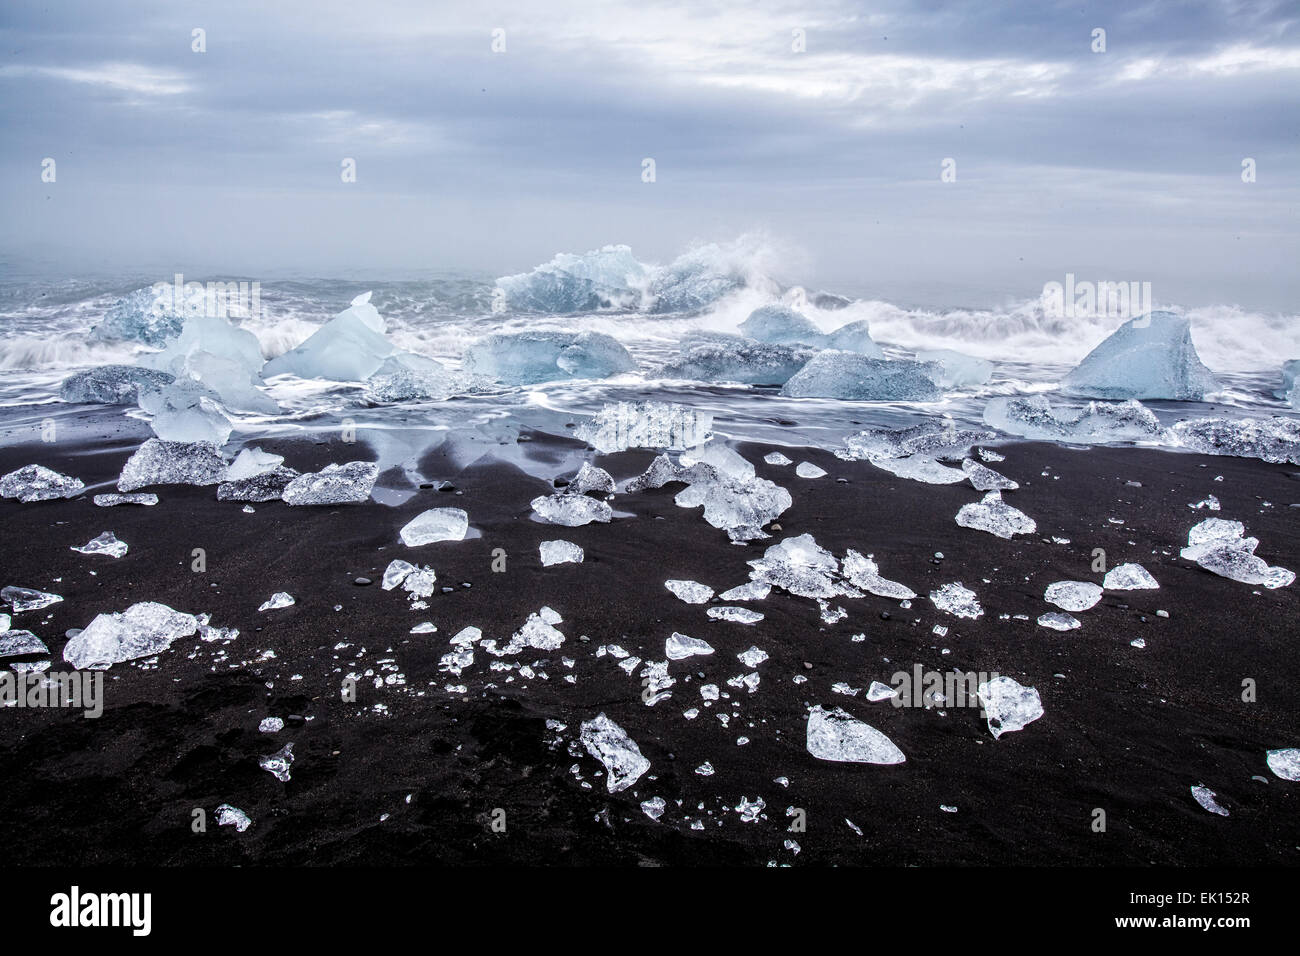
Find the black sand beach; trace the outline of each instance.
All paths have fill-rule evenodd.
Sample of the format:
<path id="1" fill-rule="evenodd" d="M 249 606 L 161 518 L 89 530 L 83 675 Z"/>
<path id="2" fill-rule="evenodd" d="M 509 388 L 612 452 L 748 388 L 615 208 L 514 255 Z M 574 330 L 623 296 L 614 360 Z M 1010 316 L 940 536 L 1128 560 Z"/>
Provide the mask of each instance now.
<path id="1" fill-rule="evenodd" d="M 139 440 L 124 436 L 120 448 L 13 443 L 0 451 L 0 474 L 36 462 L 86 481 L 80 498 L 33 504 L 0 501 L 5 542 L 0 583 L 56 592 L 64 602 L 13 618 L 48 642 L 59 670 L 65 631 L 145 599 L 240 630 L 232 643 L 180 639 L 149 668 L 120 663 L 107 672 L 103 717 L 65 710 L 0 709 L 0 836 L 9 864 L 763 864 L 886 866 L 976 864 L 1295 864 L 1300 856 L 1300 793 L 1267 771 L 1265 750 L 1297 746 L 1295 645 L 1300 596 L 1294 587 L 1269 591 L 1217 577 L 1178 557 L 1190 527 L 1210 514 L 1187 507 L 1212 493 L 1223 503 L 1219 517 L 1242 520 L 1271 565 L 1300 566 L 1300 472 L 1293 466 L 1128 448 L 1071 449 L 1031 442 L 997 447 L 1007 460 L 993 467 L 1022 485 L 1006 499 L 1038 522 L 1038 533 L 1009 542 L 954 524 L 957 509 L 981 496 L 968 486 L 922 485 L 817 449 L 780 450 L 830 473 L 812 481 L 761 461 L 769 446 L 741 445 L 738 450 L 795 499 L 770 540 L 741 547 L 672 500 L 679 486 L 616 497 L 614 522 L 567 529 L 532 521 L 528 502 L 550 485 L 487 458 L 460 472 L 435 453 L 420 470 L 456 491 L 422 490 L 404 504 L 307 507 L 215 501 L 215 488 L 159 486 L 157 507 L 94 507 Z M 835 601 L 849 616 L 825 625 L 816 602 L 779 592 L 747 605 L 767 616 L 755 626 L 715 621 L 663 588 L 665 578 L 698 580 L 720 592 L 748 581 L 748 561 L 781 538 L 806 533 L 838 556 L 855 547 L 920 595 L 909 610 L 881 597 Z M 1040 690 L 1045 716 L 995 741 L 975 708 L 906 709 L 831 692 L 838 681 L 862 688 L 919 664 L 926 669 L 998 672 Z M 458 679 L 437 669 L 451 636 L 470 624 L 502 642 L 544 605 L 562 615 L 563 648 L 521 656 L 538 674 L 491 670 L 485 653 Z M 1111 565 L 1139 561 L 1160 581 L 1159 591 L 1109 592 L 1073 632 L 1038 627 L 1046 585 L 1062 579 L 1101 581 L 1091 568 L 1098 547 Z M 886 733 L 908 758 L 896 767 L 818 761 L 804 747 L 808 705 L 843 708 Z M 652 765 L 632 789 L 609 795 L 596 763 L 576 743 L 579 724 L 602 711 L 626 730 Z M 660 660 L 674 630 L 709 641 L 718 653 L 670 664 L 673 697 L 648 707 L 639 682 L 596 648 L 615 643 L 645 660 Z M 407 549 L 396 532 L 424 508 L 464 507 L 479 537 Z M 439 590 L 422 612 L 378 582 L 395 557 L 436 568 Z M 366 457 L 363 444 L 260 441 L 300 470 Z M 986 614 L 975 621 L 940 613 L 924 595 L 953 580 L 977 592 Z M 754 644 L 768 653 L 755 694 L 725 683 L 746 670 L 735 656 Z M 541 567 L 538 542 L 560 538 L 582 546 L 585 563 Z M 108 529 L 131 547 L 119 561 L 69 551 Z M 629 452 L 592 459 L 620 480 L 643 471 L 653 453 Z M 295 758 L 289 783 L 277 782 L 257 761 L 293 741 Z M 341 700 L 341 679 L 350 672 L 403 677 L 379 689 L 363 678 L 355 704 Z M 562 460 L 583 444 L 532 433 L 530 453 Z M 254 822 L 243 834 L 214 823 L 218 804 L 242 808 Z M 1230 817 L 1208 814 L 1189 793 L 1199 783 L 1215 791 Z M 731 695 L 688 721 L 708 681 Z M 257 607 L 277 590 L 294 595 L 295 606 L 258 614 Z M 767 805 L 755 823 L 734 812 L 743 797 Z M 806 832 L 788 833 L 787 806 L 806 811 Z M 638 806 L 656 795 L 667 802 L 658 822 Z M 257 731 L 268 715 L 287 719 L 278 735 Z M 194 808 L 207 811 L 207 833 L 191 831 Z M 206 572 L 191 571 L 194 548 L 206 551 Z M 1257 682 L 1257 701 L 1242 701 L 1242 680 Z M 1093 832 L 1094 809 L 1106 811 L 1106 832 Z M 409 634 L 420 621 L 433 621 L 436 634 Z"/>

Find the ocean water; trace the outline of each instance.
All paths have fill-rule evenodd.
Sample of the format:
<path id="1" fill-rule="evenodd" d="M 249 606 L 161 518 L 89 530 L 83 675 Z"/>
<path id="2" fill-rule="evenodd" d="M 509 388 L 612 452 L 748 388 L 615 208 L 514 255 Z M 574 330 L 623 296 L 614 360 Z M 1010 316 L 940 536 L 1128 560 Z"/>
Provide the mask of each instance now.
<path id="1" fill-rule="evenodd" d="M 1062 376 L 1124 321 L 1117 316 L 1052 317 L 1036 298 L 1003 307 L 922 308 L 808 288 L 802 312 L 825 331 L 859 320 L 869 321 L 872 337 L 894 358 L 918 349 L 951 349 L 994 362 L 994 376 L 985 386 L 948 391 L 941 401 L 926 403 L 869 403 L 783 398 L 772 388 L 670 381 L 657 378 L 653 370 L 676 354 L 681 338 L 692 331 L 734 332 L 755 307 L 793 299 L 801 290 L 768 277 L 769 261 L 740 247 L 708 247 L 691 252 L 656 273 L 693 293 L 703 276 L 725 276 L 736 287 L 708 301 L 649 309 L 637 283 L 651 284 L 648 276 L 627 282 L 631 292 L 601 307 L 560 314 L 493 305 L 497 280 L 489 275 L 447 274 L 359 279 L 185 275 L 186 281 L 258 281 L 261 311 L 240 321 L 257 336 L 267 360 L 299 344 L 359 294 L 370 291 L 394 345 L 458 367 L 467 345 L 490 332 L 541 329 L 603 332 L 619 340 L 639 363 L 639 371 L 597 381 L 566 381 L 511 388 L 430 405 L 365 406 L 359 385 L 277 377 L 266 388 L 285 410 L 278 416 L 236 416 L 235 441 L 336 425 L 342 416 L 376 428 L 447 430 L 469 423 L 480 426 L 509 416 L 526 425 L 593 413 L 608 401 L 652 399 L 687 403 L 713 412 L 716 430 L 724 437 L 829 447 L 864 424 L 905 424 L 926 416 L 949 416 L 963 423 L 978 423 L 990 397 L 1053 392 Z M 87 335 L 120 297 L 172 277 L 143 275 L 72 278 L 11 274 L 0 280 L 0 420 L 30 417 L 58 402 L 58 383 L 77 370 L 112 363 L 131 364 L 146 347 L 134 342 L 93 342 Z M 1282 361 L 1300 356 L 1300 316 L 1252 312 L 1230 305 L 1155 304 L 1187 316 L 1199 355 L 1218 377 L 1222 388 L 1202 403 L 1147 403 L 1165 422 L 1205 415 L 1252 417 L 1293 412 L 1274 396 Z"/>

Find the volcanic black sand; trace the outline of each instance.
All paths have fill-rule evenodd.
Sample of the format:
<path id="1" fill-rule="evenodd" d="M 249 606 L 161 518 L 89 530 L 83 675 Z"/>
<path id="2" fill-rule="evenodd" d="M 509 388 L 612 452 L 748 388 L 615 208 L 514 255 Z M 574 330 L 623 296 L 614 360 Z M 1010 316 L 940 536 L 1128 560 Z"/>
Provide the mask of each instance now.
<path id="1" fill-rule="evenodd" d="M 124 439 L 110 450 L 34 444 L 3 449 L 0 474 L 36 461 L 87 482 L 80 498 L 29 505 L 1 501 L 0 582 L 56 592 L 64 602 L 13 618 L 49 643 L 58 671 L 67 630 L 141 601 L 158 601 L 241 632 L 230 644 L 182 638 L 148 667 L 118 663 L 106 675 L 104 716 L 91 720 L 72 710 L 0 709 L 0 843 L 10 864 L 620 863 L 625 864 L 1294 864 L 1300 860 L 1300 788 L 1269 773 L 1265 751 L 1300 745 L 1297 711 L 1299 587 L 1269 591 L 1217 577 L 1178 557 L 1191 526 L 1211 514 L 1187 506 L 1214 493 L 1225 517 L 1243 521 L 1269 563 L 1300 569 L 1297 469 L 1248 460 L 1131 449 L 1071 449 L 1032 443 L 1002 446 L 999 470 L 1023 485 L 1006 499 L 1038 521 L 1038 534 L 1007 541 L 954 524 L 957 509 L 981 496 L 967 486 L 926 486 L 817 449 L 783 450 L 830 473 L 812 481 L 761 461 L 768 447 L 741 444 L 739 452 L 794 496 L 771 540 L 741 547 L 672 500 L 680 486 L 616 497 L 614 522 L 570 529 L 532 521 L 529 499 L 554 490 L 549 483 L 489 459 L 458 472 L 435 452 L 420 465 L 425 476 L 452 481 L 456 491 L 422 490 L 403 505 L 298 506 L 217 502 L 213 488 L 159 487 L 157 507 L 94 507 L 138 442 Z M 881 597 L 836 601 L 848 618 L 824 625 L 816 602 L 773 590 L 755 627 L 714 621 L 664 588 L 665 578 L 695 579 L 721 591 L 748 581 L 746 562 L 783 537 L 807 532 L 841 558 L 848 547 L 874 554 L 884 575 L 920 593 L 909 610 Z M 927 670 L 997 672 L 1039 689 L 1046 716 L 995 741 L 975 708 L 907 709 L 831 692 L 837 681 L 862 688 L 919 664 Z M 461 678 L 438 671 L 450 637 L 471 624 L 502 643 L 543 605 L 562 615 L 563 648 L 501 659 L 534 666 L 534 678 L 491 668 L 482 650 Z M 842 707 L 886 733 L 907 756 L 900 766 L 837 764 L 814 759 L 804 747 L 807 706 Z M 1062 579 L 1094 580 L 1094 548 L 1112 565 L 1139 561 L 1160 581 L 1159 591 L 1109 592 L 1072 633 L 1038 627 L 1046 585 Z M 609 795 L 599 763 L 574 746 L 581 722 L 603 711 L 636 741 L 652 766 L 632 789 Z M 648 707 L 639 681 L 595 649 L 613 643 L 646 660 L 664 660 L 664 640 L 676 631 L 707 640 L 718 652 L 671 664 L 672 697 Z M 414 515 L 433 506 L 464 507 L 480 537 L 408 550 L 396 533 Z M 440 588 L 424 611 L 410 611 L 406 593 L 379 588 L 384 568 L 396 557 L 435 567 Z M 261 441 L 302 471 L 366 456 L 362 444 Z M 975 590 L 987 613 L 970 621 L 937 612 L 924 595 L 952 580 Z M 542 568 L 537 544 L 557 537 L 583 546 L 586 562 Z M 769 653 L 755 694 L 725 684 L 747 670 L 735 656 L 754 644 Z M 69 551 L 108 529 L 131 546 L 121 560 Z M 620 480 L 644 470 L 653 454 L 633 451 L 593 459 Z M 257 762 L 291 740 L 296 758 L 289 783 L 280 783 Z M 347 673 L 402 674 L 399 684 L 361 682 L 356 703 L 342 700 L 341 681 Z M 531 453 L 564 461 L 581 443 L 531 434 Z M 246 833 L 215 825 L 215 807 L 229 802 L 254 819 Z M 1230 817 L 1205 812 L 1189 792 L 1198 783 L 1215 791 Z M 708 681 L 730 695 L 688 721 Z M 743 797 L 766 801 L 762 819 L 744 823 L 735 809 Z M 276 590 L 294 594 L 295 606 L 259 614 L 256 608 Z M 787 806 L 806 811 L 806 833 L 788 833 Z M 280 734 L 258 733 L 264 716 L 291 718 Z M 668 806 L 656 822 L 638 804 L 659 795 Z M 206 810 L 207 833 L 192 831 L 194 809 Z M 206 572 L 192 571 L 193 549 L 206 551 Z M 1257 701 L 1242 701 L 1244 679 L 1257 683 Z M 433 621 L 436 634 L 409 634 L 420 621 Z M 1106 832 L 1094 832 L 1095 808 L 1106 811 Z M 505 549 L 505 571 L 493 571 L 495 549 Z"/>

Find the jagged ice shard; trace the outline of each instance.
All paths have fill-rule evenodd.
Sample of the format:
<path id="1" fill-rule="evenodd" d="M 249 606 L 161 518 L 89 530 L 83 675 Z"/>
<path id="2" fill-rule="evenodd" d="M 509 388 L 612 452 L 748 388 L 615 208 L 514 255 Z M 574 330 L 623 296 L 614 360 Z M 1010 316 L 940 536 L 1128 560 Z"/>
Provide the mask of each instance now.
<path id="1" fill-rule="evenodd" d="M 32 464 L 13 471 L 0 478 L 0 498 L 15 498 L 21 502 L 28 503 L 72 497 L 85 489 L 82 480 L 67 476 L 40 465 Z"/>
<path id="2" fill-rule="evenodd" d="M 374 374 L 397 349 L 385 336 L 386 322 L 370 302 L 371 291 L 353 298 L 349 308 L 333 317 L 299 346 L 266 363 L 262 374 L 269 376 L 288 373 L 304 379 L 318 378 L 339 381 L 364 381 Z"/>
<path id="3" fill-rule="evenodd" d="M 1043 716 L 1045 712 L 1036 688 L 1023 686 L 1010 677 L 1000 676 L 980 684 L 977 691 L 989 729 L 995 739 L 1008 732 L 1019 731 L 1029 723 Z"/>
<path id="4" fill-rule="evenodd" d="M 1244 583 L 1258 585 L 1271 589 L 1288 586 L 1296 580 L 1294 572 L 1279 566 L 1271 567 L 1254 553 L 1259 543 L 1258 539 L 1244 536 L 1245 528 L 1241 522 L 1210 517 L 1191 528 L 1188 535 L 1188 546 L 1180 551 L 1182 557 L 1217 575 Z"/>
<path id="5" fill-rule="evenodd" d="M 1148 315 L 1129 320 L 1087 355 L 1062 383 L 1062 391 L 1078 396 L 1111 400 L 1152 399 L 1199 401 L 1219 386 L 1214 376 L 1201 362 L 1192 342 L 1189 320 L 1169 312 L 1153 312 Z"/>
<path id="6" fill-rule="evenodd" d="M 633 785 L 650 767 L 650 762 L 642 754 L 638 746 L 621 727 L 601 712 L 596 718 L 582 722 L 580 729 L 580 740 L 589 754 L 605 766 L 607 773 L 606 783 L 609 793 L 622 791 Z"/>
<path id="7" fill-rule="evenodd" d="M 891 765 L 905 762 L 906 756 L 885 734 L 839 708 L 828 711 L 816 704 L 809 713 L 806 730 L 806 748 L 812 756 L 827 761 Z"/>
<path id="8" fill-rule="evenodd" d="M 610 335 L 594 332 L 524 331 L 491 334 L 469 346 L 464 355 L 464 368 L 469 374 L 507 385 L 524 385 L 567 379 L 599 379 L 636 369 L 636 362 L 624 347 Z"/>
<path id="9" fill-rule="evenodd" d="M 75 668 L 102 670 L 121 662 L 154 655 L 168 648 L 175 640 L 196 633 L 199 621 L 192 615 L 180 612 L 157 602 L 141 602 L 120 613 L 100 614 L 83 630 L 69 641 L 63 651 L 63 658 Z"/>
<path id="10" fill-rule="evenodd" d="M 956 514 L 956 523 L 960 526 L 984 531 L 1004 539 L 1009 539 L 1018 534 L 1030 534 L 1037 530 L 1036 522 L 1024 513 L 1002 501 L 1001 492 L 995 490 L 987 493 L 981 501 L 965 505 Z"/>
<path id="11" fill-rule="evenodd" d="M 875 595 L 900 600 L 911 600 L 917 596 L 914 591 L 902 584 L 886 579 L 881 576 L 873 555 L 863 556 L 854 549 L 848 549 L 843 560 L 843 575 L 854 586 Z"/>

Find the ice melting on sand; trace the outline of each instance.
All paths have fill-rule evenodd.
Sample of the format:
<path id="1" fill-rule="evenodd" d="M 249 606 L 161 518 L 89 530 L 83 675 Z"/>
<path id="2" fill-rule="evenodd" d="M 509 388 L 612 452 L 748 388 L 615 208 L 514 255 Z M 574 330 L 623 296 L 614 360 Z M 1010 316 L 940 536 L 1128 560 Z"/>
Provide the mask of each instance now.
<path id="1" fill-rule="evenodd" d="M 936 401 L 943 396 L 935 380 L 941 372 L 941 367 L 934 363 L 921 363 L 904 359 L 886 360 L 849 352 L 827 351 L 819 354 L 810 361 L 782 387 L 781 394 L 790 397 L 828 398 L 859 401 L 925 402 Z"/>
<path id="2" fill-rule="evenodd" d="M 576 437 L 587 441 L 603 454 L 637 448 L 682 450 L 702 444 L 712 437 L 713 415 L 680 404 L 656 402 L 618 402 L 604 405 L 591 422 L 581 423 L 575 431 Z"/>
<path id="3" fill-rule="evenodd" d="M 714 597 L 714 589 L 694 581 L 671 579 L 665 582 L 665 587 L 681 600 L 691 604 L 705 604 Z"/>
<path id="4" fill-rule="evenodd" d="M 106 365 L 78 372 L 65 379 L 60 385 L 60 397 L 64 402 L 82 404 L 135 405 L 143 392 L 161 390 L 174 381 L 174 376 L 167 372 L 125 365 Z"/>
<path id="5" fill-rule="evenodd" d="M 975 593 L 963 586 L 961 582 L 953 582 L 944 585 L 940 588 L 931 592 L 929 598 L 938 610 L 963 618 L 976 619 L 984 614 L 984 610 L 978 601 Z"/>
<path id="6" fill-rule="evenodd" d="M 106 670 L 114 664 L 153 655 L 165 650 L 177 639 L 194 634 L 198 628 L 198 620 L 192 615 L 180 612 L 157 602 L 144 602 L 133 605 L 124 612 L 100 614 L 83 630 L 71 639 L 63 649 L 63 658 L 76 669 Z"/>
<path id="7" fill-rule="evenodd" d="M 468 515 L 464 510 L 455 508 L 435 508 L 423 512 L 403 527 L 399 533 L 401 539 L 407 547 L 416 547 L 442 541 L 459 541 L 464 539 L 468 529 Z"/>
<path id="8" fill-rule="evenodd" d="M 903 763 L 906 759 L 902 751 L 883 733 L 839 708 L 827 711 L 817 704 L 809 713 L 806 731 L 806 746 L 809 753 L 820 760 L 887 765 Z"/>
<path id="9" fill-rule="evenodd" d="M 767 548 L 762 558 L 749 561 L 751 580 L 780 588 L 791 594 L 803 597 L 823 599 L 842 596 L 861 596 L 839 580 L 840 567 L 838 560 L 830 552 L 818 545 L 812 535 L 806 533 L 795 537 L 787 538 Z"/>
<path id="10" fill-rule="evenodd" d="M 986 407 L 983 418 L 985 423 L 1001 431 L 1031 439 L 1085 444 L 1115 442 L 1168 442 L 1168 435 L 1154 413 L 1136 401 L 1116 403 L 1090 402 L 1084 409 L 1073 411 L 1064 407 L 1056 408 L 1041 394 L 1025 397 L 1002 397 L 992 399 Z"/>
<path id="11" fill-rule="evenodd" d="M 93 500 L 95 505 L 101 507 L 111 507 L 121 505 L 130 505 L 153 506 L 159 503 L 158 495 L 151 493 L 118 494 L 110 493 L 95 495 Z"/>
<path id="12" fill-rule="evenodd" d="M 0 658 L 23 656 L 49 653 L 48 646 L 33 633 L 27 630 L 10 630 L 6 628 L 0 632 Z"/>
<path id="13" fill-rule="evenodd" d="M 1080 622 L 1070 614 L 1058 612 L 1049 612 L 1040 616 L 1037 621 L 1040 626 L 1059 631 L 1075 630 L 1081 626 Z"/>
<path id="14" fill-rule="evenodd" d="M 971 484 L 976 490 L 984 492 L 995 490 L 1018 490 L 1018 483 L 969 458 L 962 460 L 962 469 Z"/>
<path id="15" fill-rule="evenodd" d="M 10 605 L 14 613 L 20 613 L 33 610 L 39 610 L 64 600 L 61 596 L 54 594 L 37 590 L 14 586 L 6 586 L 0 593 L 0 599 Z"/>
<path id="16" fill-rule="evenodd" d="M 0 498 L 15 498 L 24 503 L 58 499 L 70 497 L 79 493 L 84 489 L 84 483 L 79 479 L 66 476 L 40 465 L 32 464 L 23 467 L 7 474 L 0 478 Z"/>
<path id="17" fill-rule="evenodd" d="M 517 332 L 491 334 L 469 346 L 462 357 L 466 373 L 511 386 L 524 385 L 567 379 L 600 379 L 637 369 L 636 362 L 624 347 L 614 338 L 603 333 L 528 330 Z"/>
<path id="18" fill-rule="evenodd" d="M 612 494 L 615 490 L 615 483 L 611 475 L 605 470 L 595 466 L 585 461 L 579 470 L 564 490 L 568 493 L 577 494 L 587 494 L 593 492 L 604 494 Z"/>
<path id="19" fill-rule="evenodd" d="M 837 457 L 847 460 L 867 460 L 876 466 L 904 478 L 935 484 L 954 484 L 967 480 L 967 472 L 940 464 L 941 460 L 961 461 L 968 457 L 972 444 L 994 438 L 993 432 L 958 429 L 950 419 L 926 421 L 919 425 L 895 429 L 879 427 L 864 430 L 846 438 L 844 448 L 834 450 Z"/>
<path id="20" fill-rule="evenodd" d="M 1155 399 L 1198 401 L 1219 387 L 1214 376 L 1202 363 L 1192 344 L 1189 320 L 1169 312 L 1153 312 L 1147 315 L 1127 321 L 1084 358 L 1062 383 L 1062 390 L 1069 394 L 1110 400 Z"/>
<path id="21" fill-rule="evenodd" d="M 1290 748 L 1266 751 L 1266 762 L 1271 771 L 1281 779 L 1300 783 L 1300 748 Z"/>
<path id="22" fill-rule="evenodd" d="M 1203 785 L 1193 785 L 1190 789 L 1194 799 L 1204 809 L 1214 814 L 1225 817 L 1229 816 L 1229 811 L 1220 805 L 1217 801 L 1217 794 Z"/>
<path id="23" fill-rule="evenodd" d="M 848 549 L 843 560 L 843 575 L 854 586 L 875 595 L 898 600 L 911 600 L 917 596 L 914 591 L 902 584 L 886 579 L 881 576 L 873 555 L 862 556 L 857 550 Z"/>
<path id="24" fill-rule="evenodd" d="M 1180 551 L 1181 556 L 1220 576 L 1244 583 L 1259 585 L 1272 589 L 1288 586 L 1294 582 L 1296 573 L 1279 566 L 1271 567 L 1254 553 L 1260 541 L 1253 537 L 1244 537 L 1245 529 L 1241 522 L 1210 517 L 1194 526 L 1188 533 L 1188 546 Z"/>
<path id="25" fill-rule="evenodd" d="M 153 485 L 179 484 L 200 486 L 217 484 L 225 478 L 226 463 L 213 444 L 204 442 L 171 442 L 153 438 L 143 443 L 125 464 L 117 483 L 118 491 L 127 492 Z"/>
<path id="26" fill-rule="evenodd" d="M 985 531 L 1001 538 L 1009 539 L 1018 534 L 1030 534 L 1037 530 L 1036 522 L 1024 513 L 1002 501 L 1001 492 L 995 490 L 987 493 L 981 501 L 963 506 L 956 515 L 956 523 L 960 526 Z"/>
<path id="27" fill-rule="evenodd" d="M 216 811 L 216 819 L 219 826 L 233 825 L 237 832 L 244 833 L 252 824 L 252 820 L 245 812 L 229 804 L 221 804 Z"/>
<path id="28" fill-rule="evenodd" d="M 294 761 L 293 742 L 285 744 L 281 750 L 273 754 L 259 757 L 259 766 L 270 773 L 278 780 L 282 782 L 287 782 L 291 779 L 290 770 L 291 766 Z"/>
<path id="29" fill-rule="evenodd" d="M 1103 592 L 1102 588 L 1090 582 L 1072 581 L 1060 581 L 1047 586 L 1044 597 L 1046 601 L 1066 611 L 1079 612 L 1087 610 L 1095 606 L 1101 599 Z"/>
<path id="30" fill-rule="evenodd" d="M 1141 565 L 1133 563 L 1126 563 L 1115 567 L 1105 574 L 1102 587 L 1107 590 L 1131 590 L 1158 589 L 1159 585 L 1152 575 Z"/>
<path id="31" fill-rule="evenodd" d="M 642 754 L 638 746 L 623 729 L 602 712 L 595 718 L 581 723 L 579 739 L 589 754 L 603 764 L 607 772 L 607 788 L 610 793 L 619 792 L 633 785 L 650 768 L 650 763 Z"/>
<path id="32" fill-rule="evenodd" d="M 747 478 L 727 473 L 708 461 L 698 460 L 688 467 L 676 466 L 666 454 L 655 459 L 644 474 L 629 481 L 625 489 L 630 493 L 660 487 L 669 482 L 682 482 L 689 485 L 673 499 L 678 506 L 689 508 L 703 506 L 705 520 L 711 525 L 727 532 L 732 541 L 741 542 L 769 537 L 761 526 L 775 519 L 793 503 L 789 492 L 767 480 L 751 476 Z M 725 467 L 734 469 L 734 461 L 723 453 L 729 453 L 751 470 L 752 466 L 723 446 L 703 446 L 709 450 L 693 449 L 692 454 L 699 454 L 717 461 Z"/>
<path id="33" fill-rule="evenodd" d="M 1190 449 L 1207 454 L 1255 458 L 1272 463 L 1300 464 L 1300 418 L 1274 417 L 1267 419 L 1224 419 L 1204 418 L 1177 422 L 1172 429 L 1177 443 Z"/>
<path id="34" fill-rule="evenodd" d="M 665 642 L 665 655 L 670 660 L 679 660 L 698 655 L 710 655 L 714 653 L 714 648 L 706 642 L 675 631 Z"/>
<path id="35" fill-rule="evenodd" d="M 1019 731 L 1029 723 L 1043 716 L 1045 712 L 1036 688 L 1023 686 L 1010 677 L 1001 676 L 980 684 L 977 691 L 989 729 L 995 739 L 1008 732 Z"/>
<path id="36" fill-rule="evenodd" d="M 563 563 L 581 563 L 584 559 L 584 552 L 582 548 L 574 543 L 562 540 L 542 541 L 539 546 L 539 552 L 542 565 L 546 567 Z"/>
<path id="37" fill-rule="evenodd" d="M 114 558 L 119 558 L 127 553 L 128 545 L 116 538 L 113 532 L 107 530 L 81 547 L 73 547 L 69 549 L 85 554 L 102 554 Z"/>
<path id="38" fill-rule="evenodd" d="M 299 506 L 328 505 L 364 502 L 368 500 L 379 473 L 378 465 L 372 462 L 354 461 L 343 464 L 331 464 L 317 473 L 305 473 L 292 480 L 285 488 L 282 497 L 287 504 Z"/>
<path id="39" fill-rule="evenodd" d="M 293 596 L 286 592 L 281 591 L 274 594 L 266 601 L 258 607 L 258 611 L 262 612 L 279 609 L 294 605 L 296 602 Z"/>
<path id="40" fill-rule="evenodd" d="M 613 514 L 611 506 L 606 502 L 581 495 L 557 494 L 548 496 L 539 496 L 530 502 L 531 509 L 546 522 L 568 527 L 578 527 L 594 522 L 606 523 L 612 520 Z"/>
<path id="41" fill-rule="evenodd" d="M 707 616 L 712 619 L 748 625 L 753 625 L 764 619 L 764 615 L 744 607 L 717 606 L 707 609 Z"/>

